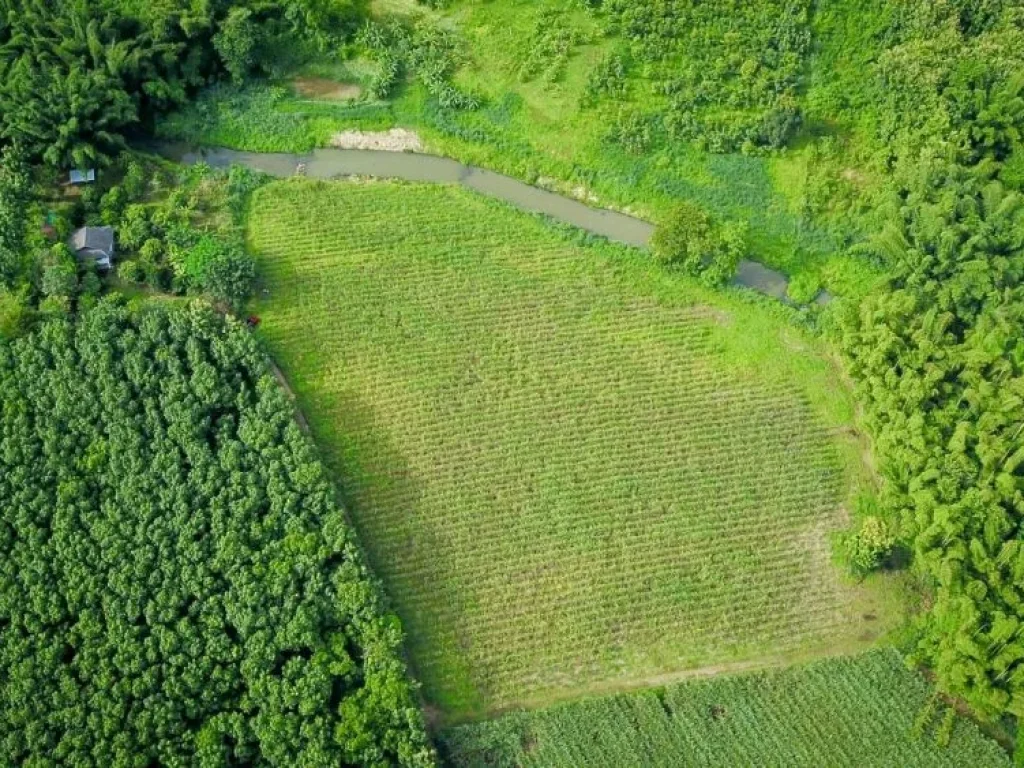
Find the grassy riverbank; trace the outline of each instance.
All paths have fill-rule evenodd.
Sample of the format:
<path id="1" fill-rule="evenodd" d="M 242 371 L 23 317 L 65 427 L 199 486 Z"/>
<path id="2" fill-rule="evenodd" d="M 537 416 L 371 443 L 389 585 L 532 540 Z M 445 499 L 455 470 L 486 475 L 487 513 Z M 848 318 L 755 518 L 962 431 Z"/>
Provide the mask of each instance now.
<path id="1" fill-rule="evenodd" d="M 627 68 L 612 93 L 594 92 L 594 75 L 617 55 L 629 60 L 624 41 L 588 12 L 558 10 L 555 3 L 531 1 L 503 3 L 457 2 L 443 12 L 433 12 L 413 3 L 386 3 L 377 12 L 424 18 L 456 36 L 460 59 L 452 83 L 481 103 L 477 109 L 446 110 L 416 76 L 398 84 L 385 100 L 376 100 L 370 95 L 380 64 L 364 55 L 318 61 L 240 90 L 224 86 L 204 94 L 197 103 L 160 125 L 163 135 L 197 143 L 266 151 L 302 151 L 330 144 L 333 135 L 346 129 L 381 130 L 400 125 L 418 131 L 428 150 L 545 186 L 656 221 L 681 199 L 697 203 L 720 218 L 748 223 L 751 257 L 788 274 L 808 296 L 820 285 L 841 296 L 860 297 L 879 279 L 879 272 L 868 263 L 844 256 L 845 234 L 808 214 L 814 194 L 812 176 L 824 166 L 839 163 L 802 141 L 772 156 L 754 152 L 710 152 L 698 142 L 669 138 L 659 116 L 667 107 L 658 76 L 644 76 L 638 62 Z M 523 52 L 548 17 L 557 35 L 565 36 L 567 50 L 555 57 L 556 70 L 533 72 Z M 872 185 L 873 175 L 859 171 L 835 175 L 833 193 L 860 196 Z M 364 94 L 351 102 L 316 93 L 302 85 L 310 78 L 343 84 Z"/>

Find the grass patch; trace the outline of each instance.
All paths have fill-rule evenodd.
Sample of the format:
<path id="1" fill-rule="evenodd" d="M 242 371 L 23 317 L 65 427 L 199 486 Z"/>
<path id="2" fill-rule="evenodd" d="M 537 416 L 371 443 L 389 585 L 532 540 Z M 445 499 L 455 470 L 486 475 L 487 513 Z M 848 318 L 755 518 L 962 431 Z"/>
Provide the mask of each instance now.
<path id="1" fill-rule="evenodd" d="M 490 766 L 622 768 L 656 766 L 699 766 L 748 765 L 817 768 L 824 766 L 982 767 L 1011 765 L 1006 753 L 969 721 L 956 717 L 946 735 L 942 731 L 948 708 L 941 704 L 930 718 L 924 717 L 933 695 L 929 685 L 893 651 L 874 651 L 855 658 L 831 659 L 788 670 L 688 682 L 667 688 L 574 703 L 531 713 L 513 713 L 494 721 L 456 727 L 442 733 L 439 740 L 448 764 L 469 768 Z"/>
<path id="2" fill-rule="evenodd" d="M 409 650 L 428 699 L 449 721 L 472 717 L 515 704 L 534 704 L 705 665 L 864 647 L 884 630 L 892 611 L 873 591 L 844 583 L 829 561 L 828 534 L 845 523 L 844 505 L 864 479 L 858 446 L 850 435 L 851 403 L 817 342 L 794 329 L 785 310 L 702 289 L 625 247 L 585 243 L 534 218 L 455 187 L 377 182 L 315 182 L 299 179 L 264 186 L 253 196 L 248 233 L 268 292 L 255 302 L 262 337 L 287 376 L 341 483 L 363 540 L 409 633 Z"/>

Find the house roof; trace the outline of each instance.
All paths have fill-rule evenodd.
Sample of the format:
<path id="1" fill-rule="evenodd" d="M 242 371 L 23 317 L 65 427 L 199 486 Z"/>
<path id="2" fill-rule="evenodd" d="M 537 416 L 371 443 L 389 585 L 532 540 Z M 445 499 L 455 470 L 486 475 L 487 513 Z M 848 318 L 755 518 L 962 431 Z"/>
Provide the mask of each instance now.
<path id="1" fill-rule="evenodd" d="M 84 227 L 73 232 L 68 242 L 69 246 L 76 252 L 86 250 L 99 251 L 109 256 L 114 253 L 114 229 L 110 227 Z"/>
<path id="2" fill-rule="evenodd" d="M 96 178 L 96 173 L 95 169 L 74 169 L 69 172 L 69 179 L 72 184 L 78 184 L 88 182 L 94 182 Z"/>

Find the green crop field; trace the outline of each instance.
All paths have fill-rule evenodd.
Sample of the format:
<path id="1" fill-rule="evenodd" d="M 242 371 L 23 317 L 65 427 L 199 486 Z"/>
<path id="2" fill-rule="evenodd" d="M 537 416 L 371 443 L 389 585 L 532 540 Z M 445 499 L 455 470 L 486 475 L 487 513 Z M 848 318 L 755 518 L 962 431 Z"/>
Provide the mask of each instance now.
<path id="1" fill-rule="evenodd" d="M 953 717 L 944 703 L 930 708 L 930 686 L 892 651 L 873 651 L 858 657 L 831 659 L 781 671 L 688 682 L 669 688 L 581 701 L 529 713 L 512 713 L 494 721 L 458 726 L 442 733 L 439 740 L 448 764 L 462 768 L 490 768 L 494 766 L 620 768 L 756 765 L 783 768 L 825 768 L 833 766 L 924 768 L 1010 766 L 1007 754 L 968 720 Z"/>
<path id="2" fill-rule="evenodd" d="M 583 243 L 535 218 L 451 186 L 294 180 L 260 188 L 250 208 L 248 235 L 267 289 L 254 304 L 263 339 L 289 380 L 337 476 L 373 565 L 405 623 L 412 660 L 429 701 L 449 722 L 517 704 L 539 704 L 584 692 L 640 684 L 702 666 L 765 663 L 862 647 L 881 634 L 892 608 L 872 588 L 847 585 L 830 562 L 829 533 L 845 524 L 845 506 L 864 478 L 847 395 L 816 341 L 797 332 L 781 306 L 708 291 L 622 246 Z"/>

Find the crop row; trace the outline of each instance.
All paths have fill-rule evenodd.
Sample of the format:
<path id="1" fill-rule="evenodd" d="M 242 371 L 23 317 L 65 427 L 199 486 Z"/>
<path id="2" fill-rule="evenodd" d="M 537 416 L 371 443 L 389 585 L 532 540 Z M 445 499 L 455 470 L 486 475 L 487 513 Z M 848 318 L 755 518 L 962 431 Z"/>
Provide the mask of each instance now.
<path id="1" fill-rule="evenodd" d="M 760 765 L 769 767 L 874 766 L 1004 768 L 1010 764 L 1005 753 L 968 721 L 957 718 L 948 747 L 939 746 L 932 730 L 918 736 L 913 723 L 931 695 L 928 684 L 893 651 L 875 651 L 858 657 L 826 660 L 787 670 L 687 682 L 664 689 L 581 701 L 531 713 L 514 712 L 492 721 L 454 727 L 441 734 L 442 751 L 452 765 L 471 767 L 500 764 L 552 768 L 587 765 L 591 767 Z"/>
<path id="2" fill-rule="evenodd" d="M 742 348 L 727 311 L 691 300 L 685 290 L 645 263 L 612 259 L 603 251 L 572 245 L 534 219 L 479 202 L 462 191 L 418 185 L 277 184 L 258 193 L 250 231 L 270 295 L 260 303 L 261 333 L 298 393 L 306 414 L 328 453 L 368 553 L 409 633 L 409 650 L 428 697 L 449 711 L 474 711 L 554 691 L 824 644 L 855 631 L 856 619 L 828 558 L 827 534 L 839 524 L 847 478 L 828 427 L 813 414 L 801 381 L 727 351 Z"/>

